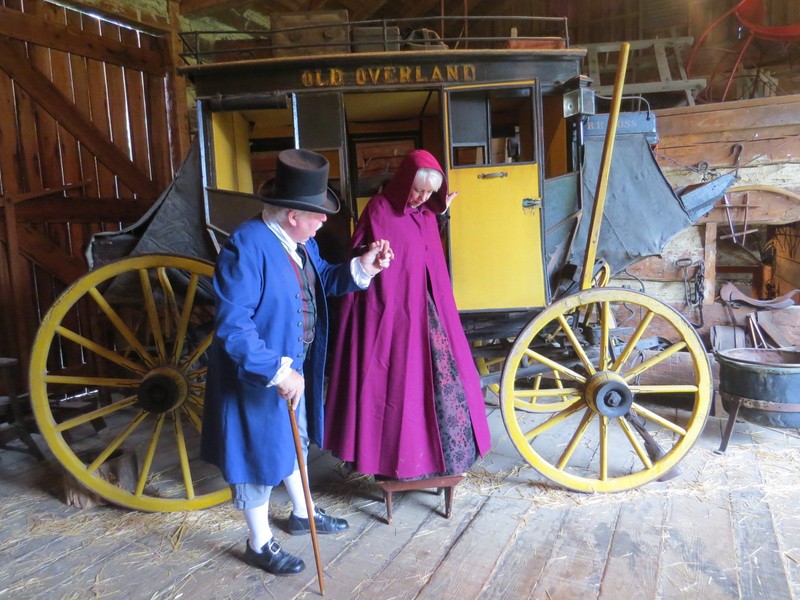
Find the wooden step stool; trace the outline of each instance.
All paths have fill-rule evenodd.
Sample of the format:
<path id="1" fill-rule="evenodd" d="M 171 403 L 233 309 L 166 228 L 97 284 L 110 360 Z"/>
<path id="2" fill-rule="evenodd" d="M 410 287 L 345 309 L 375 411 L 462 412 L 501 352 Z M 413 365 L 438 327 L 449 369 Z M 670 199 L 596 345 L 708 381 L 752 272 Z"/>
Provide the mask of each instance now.
<path id="1" fill-rule="evenodd" d="M 431 477 L 413 480 L 400 480 L 385 478 L 377 475 L 375 479 L 377 486 L 382 489 L 387 511 L 387 524 L 391 524 L 392 520 L 392 493 L 398 491 L 409 491 L 436 488 L 439 495 L 444 490 L 445 502 L 445 517 L 449 519 L 452 513 L 452 508 L 454 496 L 454 489 L 457 484 L 464 479 L 465 474 L 458 475 Z"/>

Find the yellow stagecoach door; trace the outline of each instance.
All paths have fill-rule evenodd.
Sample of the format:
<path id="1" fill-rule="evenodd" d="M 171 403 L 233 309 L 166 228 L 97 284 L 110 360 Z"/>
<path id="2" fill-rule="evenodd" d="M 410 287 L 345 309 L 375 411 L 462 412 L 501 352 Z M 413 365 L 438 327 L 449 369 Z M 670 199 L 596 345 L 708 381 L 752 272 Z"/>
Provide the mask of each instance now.
<path id="1" fill-rule="evenodd" d="M 449 188 L 459 192 L 450 209 L 449 246 L 451 273 L 458 308 L 462 311 L 525 309 L 545 306 L 547 295 L 544 272 L 541 209 L 540 143 L 538 139 L 537 90 L 535 83 L 509 86 L 490 85 L 449 88 L 445 93 L 448 146 L 449 150 L 447 161 Z"/>

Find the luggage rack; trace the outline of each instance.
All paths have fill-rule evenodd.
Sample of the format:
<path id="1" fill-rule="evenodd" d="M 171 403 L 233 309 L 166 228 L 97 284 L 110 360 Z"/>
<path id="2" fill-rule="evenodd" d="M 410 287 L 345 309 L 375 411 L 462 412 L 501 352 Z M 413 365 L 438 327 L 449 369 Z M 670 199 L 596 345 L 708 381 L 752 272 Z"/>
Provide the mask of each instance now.
<path id="1" fill-rule="evenodd" d="M 352 21 L 342 20 L 336 16 L 313 20 L 314 13 L 306 13 L 310 24 L 262 30 L 232 31 L 209 30 L 185 32 L 180 33 L 184 49 L 180 55 L 186 64 L 193 65 L 241 60 L 254 60 L 342 53 L 442 50 L 511 49 L 523 46 L 527 48 L 563 49 L 569 47 L 567 19 L 559 17 L 439 17 Z M 508 22 L 508 36 L 469 34 L 470 30 L 485 31 L 499 20 Z M 281 22 L 277 15 L 272 19 L 275 26 Z M 322 14 L 339 13 L 346 11 L 330 11 Z"/>

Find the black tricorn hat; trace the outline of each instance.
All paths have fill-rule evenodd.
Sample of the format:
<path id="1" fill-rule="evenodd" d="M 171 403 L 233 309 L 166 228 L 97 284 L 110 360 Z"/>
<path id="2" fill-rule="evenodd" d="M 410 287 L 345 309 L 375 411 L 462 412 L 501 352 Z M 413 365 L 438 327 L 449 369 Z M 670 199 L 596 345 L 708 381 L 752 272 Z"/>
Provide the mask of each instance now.
<path id="1" fill-rule="evenodd" d="M 293 209 L 326 214 L 336 214 L 340 208 L 340 202 L 336 195 L 327 186 L 330 165 L 325 157 L 315 152 L 302 149 L 288 149 L 278 154 L 275 178 L 263 185 L 259 191 L 259 198 L 266 203 Z"/>

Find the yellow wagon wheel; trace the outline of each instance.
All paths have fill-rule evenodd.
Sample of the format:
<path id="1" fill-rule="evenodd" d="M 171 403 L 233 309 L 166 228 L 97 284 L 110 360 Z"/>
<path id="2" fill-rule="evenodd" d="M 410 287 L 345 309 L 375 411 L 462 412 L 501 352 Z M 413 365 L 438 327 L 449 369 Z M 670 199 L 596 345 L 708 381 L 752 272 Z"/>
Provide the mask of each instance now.
<path id="1" fill-rule="evenodd" d="M 117 505 L 148 511 L 173 511 L 199 509 L 215 505 L 231 498 L 229 489 L 217 471 L 198 457 L 206 372 L 204 355 L 212 340 L 214 303 L 210 281 L 214 269 L 211 263 L 187 257 L 154 254 L 123 259 L 94 270 L 72 284 L 59 296 L 42 321 L 33 346 L 30 370 L 30 386 L 33 409 L 40 431 L 58 460 L 81 484 Z"/>
<path id="2" fill-rule="evenodd" d="M 478 373 L 482 376 L 486 376 L 500 371 L 503 363 L 505 359 L 502 357 L 487 357 L 476 355 L 474 359 Z M 494 394 L 499 397 L 500 391 L 500 387 L 499 383 L 490 383 L 485 387 L 488 389 Z M 473 342 L 473 347 L 478 348 L 482 347 L 484 344 L 482 340 Z"/>
<path id="3" fill-rule="evenodd" d="M 588 492 L 614 492 L 635 488 L 668 473 L 687 453 L 704 428 L 712 397 L 711 371 L 703 343 L 688 321 L 674 309 L 645 294 L 619 288 L 598 288 L 579 292 L 556 301 L 533 319 L 518 336 L 505 363 L 501 384 L 501 412 L 510 438 L 523 457 L 544 476 L 568 488 Z M 679 383 L 659 378 L 668 361 L 684 360 L 688 379 Z M 559 381 L 543 385 L 536 372 L 559 374 Z M 554 401 L 556 408 L 550 413 L 535 412 L 534 406 Z"/>

